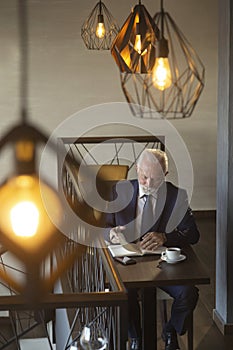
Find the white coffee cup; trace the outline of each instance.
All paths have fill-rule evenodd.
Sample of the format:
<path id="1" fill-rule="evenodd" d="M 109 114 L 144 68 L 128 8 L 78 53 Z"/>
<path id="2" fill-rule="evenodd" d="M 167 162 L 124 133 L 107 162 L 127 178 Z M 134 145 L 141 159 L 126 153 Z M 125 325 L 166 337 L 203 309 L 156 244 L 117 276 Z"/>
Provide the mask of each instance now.
<path id="1" fill-rule="evenodd" d="M 167 248 L 163 253 L 162 251 L 162 257 L 165 257 L 170 260 L 178 260 L 180 257 L 181 253 L 181 249 L 177 247 L 171 247 Z"/>

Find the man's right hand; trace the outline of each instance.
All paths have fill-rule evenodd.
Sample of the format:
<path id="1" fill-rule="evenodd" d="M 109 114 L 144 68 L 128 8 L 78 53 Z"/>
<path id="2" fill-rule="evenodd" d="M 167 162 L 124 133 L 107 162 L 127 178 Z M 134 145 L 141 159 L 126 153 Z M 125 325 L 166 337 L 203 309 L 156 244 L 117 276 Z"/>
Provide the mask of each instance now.
<path id="1" fill-rule="evenodd" d="M 121 232 L 125 230 L 125 226 L 118 226 L 113 228 L 112 228 L 109 235 L 111 243 L 116 244 L 121 244 L 123 245 L 127 243 L 127 242 L 123 233 Z"/>

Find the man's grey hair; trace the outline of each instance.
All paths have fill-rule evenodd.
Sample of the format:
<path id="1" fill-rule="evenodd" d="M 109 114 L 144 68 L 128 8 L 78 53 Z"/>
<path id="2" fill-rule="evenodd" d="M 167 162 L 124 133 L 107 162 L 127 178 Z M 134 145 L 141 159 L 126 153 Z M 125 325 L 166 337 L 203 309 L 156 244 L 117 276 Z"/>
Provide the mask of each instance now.
<path id="1" fill-rule="evenodd" d="M 159 163 L 163 170 L 165 175 L 168 171 L 168 159 L 167 154 L 163 151 L 159 149 L 145 149 L 140 155 L 137 162 L 138 167 L 142 167 L 141 166 L 144 161 L 148 161 L 155 164 L 159 162 Z"/>

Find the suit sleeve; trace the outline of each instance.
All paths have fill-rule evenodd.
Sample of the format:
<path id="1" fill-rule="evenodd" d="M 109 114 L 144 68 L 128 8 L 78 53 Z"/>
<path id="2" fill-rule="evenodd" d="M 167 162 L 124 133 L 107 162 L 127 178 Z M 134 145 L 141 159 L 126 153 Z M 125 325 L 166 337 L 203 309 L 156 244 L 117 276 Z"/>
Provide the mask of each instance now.
<path id="1" fill-rule="evenodd" d="M 186 190 L 181 190 L 178 195 L 175 206 L 173 208 L 165 230 L 166 240 L 167 238 L 166 246 L 180 246 L 180 247 L 191 244 L 196 244 L 200 238 L 200 234 L 197 226 L 191 209 L 188 204 L 188 199 Z"/>
<path id="2" fill-rule="evenodd" d="M 108 241 L 110 240 L 109 235 L 111 229 L 117 226 L 123 225 L 127 224 L 123 221 L 124 222 L 119 221 L 119 215 L 117 215 L 117 205 L 112 212 L 106 212 L 105 216 L 104 225 L 105 226 L 104 231 L 104 238 L 107 242 Z M 116 183 L 113 183 L 109 192 L 108 204 L 114 201 L 118 196 L 116 185 Z M 120 185 L 124 185 L 122 184 L 125 183 L 125 181 L 120 181 L 119 184 Z M 121 186 L 120 187 L 120 197 L 122 197 L 121 188 Z M 109 205 L 108 208 L 109 210 Z"/>
<path id="3" fill-rule="evenodd" d="M 104 239 L 107 241 L 109 241 L 109 235 L 111 228 L 115 227 L 117 226 L 115 220 L 115 215 L 112 213 L 106 213 L 105 216 L 105 222 L 104 235 Z"/>
<path id="4" fill-rule="evenodd" d="M 105 225 L 104 236 L 105 240 L 109 240 L 109 233 L 112 228 L 118 226 L 125 226 L 125 230 L 124 233 L 128 241 L 135 241 L 135 228 L 134 230 L 135 212 L 136 210 L 135 206 L 137 195 L 137 180 L 133 180 L 129 181 L 128 180 L 119 181 L 114 187 L 113 185 L 109 198 L 109 205 L 108 209 L 112 211 L 106 213 L 105 218 Z"/>

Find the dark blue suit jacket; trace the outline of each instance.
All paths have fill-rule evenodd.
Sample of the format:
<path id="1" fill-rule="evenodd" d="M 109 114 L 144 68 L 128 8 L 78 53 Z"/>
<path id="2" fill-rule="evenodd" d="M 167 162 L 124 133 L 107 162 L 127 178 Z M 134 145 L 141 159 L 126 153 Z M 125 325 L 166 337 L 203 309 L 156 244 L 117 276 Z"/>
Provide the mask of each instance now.
<path id="1" fill-rule="evenodd" d="M 179 246 L 181 247 L 188 244 L 195 244 L 199 239 L 200 235 L 191 210 L 188 203 L 188 199 L 186 191 L 175 186 L 169 182 L 164 182 L 164 184 L 159 188 L 154 216 L 154 220 L 152 226 L 148 228 L 147 232 L 150 231 L 165 233 L 167 239 L 166 246 Z M 138 180 L 131 180 L 129 181 L 119 181 L 112 191 L 111 199 L 114 202 L 110 202 L 109 212 L 106 216 L 106 224 L 105 239 L 109 240 L 109 234 L 110 228 L 122 225 L 126 226 L 126 230 L 124 231 L 127 241 L 131 242 L 137 239 L 134 229 L 137 205 L 137 201 L 139 190 Z"/>

